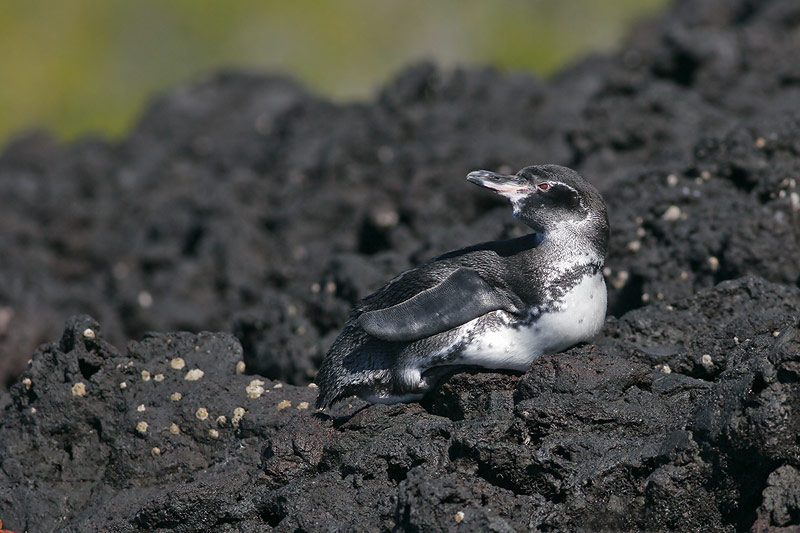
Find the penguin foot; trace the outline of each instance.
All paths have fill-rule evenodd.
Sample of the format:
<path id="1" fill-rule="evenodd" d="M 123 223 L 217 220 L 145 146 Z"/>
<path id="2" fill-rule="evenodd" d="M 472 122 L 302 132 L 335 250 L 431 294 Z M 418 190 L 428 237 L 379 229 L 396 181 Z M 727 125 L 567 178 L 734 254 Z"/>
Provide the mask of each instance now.
<path id="1" fill-rule="evenodd" d="M 402 394 L 380 393 L 378 394 L 365 394 L 361 396 L 363 400 L 372 403 L 391 404 L 413 402 L 421 400 L 425 393 L 410 393 Z"/>
<path id="2" fill-rule="evenodd" d="M 422 376 L 419 368 L 411 367 L 404 367 L 400 368 L 395 368 L 392 372 L 392 378 L 385 388 L 380 388 L 362 392 L 358 395 L 367 402 L 390 404 L 396 403 L 418 401 L 432 388 L 432 384 L 428 378 Z"/>
<path id="3" fill-rule="evenodd" d="M 393 370 L 393 393 L 408 394 L 423 395 L 432 388 L 432 383 L 425 375 L 424 377 L 419 367 L 404 367 Z"/>

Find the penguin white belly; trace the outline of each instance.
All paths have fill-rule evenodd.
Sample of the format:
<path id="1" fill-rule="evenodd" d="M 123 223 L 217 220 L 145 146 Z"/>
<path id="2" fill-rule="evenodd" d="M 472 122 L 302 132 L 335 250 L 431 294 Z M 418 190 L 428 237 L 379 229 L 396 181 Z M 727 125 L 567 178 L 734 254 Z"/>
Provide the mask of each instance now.
<path id="1" fill-rule="evenodd" d="M 463 348 L 460 354 L 452 363 L 523 371 L 528 369 L 533 359 L 545 353 L 559 352 L 583 341 L 587 341 L 600 331 L 606 318 L 607 292 L 603 276 L 599 273 L 585 278 L 568 292 L 558 304 L 557 310 L 545 313 L 529 324 L 511 319 L 510 315 L 502 311 L 494 311 L 495 319 L 492 325 L 486 325 L 486 315 L 461 326 L 459 338 L 472 337 L 472 341 Z M 483 327 L 485 331 L 477 332 Z"/>

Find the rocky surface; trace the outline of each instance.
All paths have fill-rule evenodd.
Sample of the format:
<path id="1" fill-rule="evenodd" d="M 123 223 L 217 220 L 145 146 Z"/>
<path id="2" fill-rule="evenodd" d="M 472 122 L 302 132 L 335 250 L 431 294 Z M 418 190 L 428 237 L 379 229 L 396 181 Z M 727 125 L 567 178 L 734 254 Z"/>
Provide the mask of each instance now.
<path id="1" fill-rule="evenodd" d="M 792 0 L 683 0 L 658 20 L 640 26 L 617 56 L 588 58 L 548 81 L 489 69 L 445 72 L 424 64 L 401 73 L 371 102 L 335 106 L 283 78 L 222 74 L 167 94 L 153 104 L 133 133 L 118 145 L 90 139 L 62 146 L 42 133 L 20 137 L 0 154 L 0 246 L 11 253 L 0 254 L 0 371 L 9 389 L 0 388 L 0 520 L 11 531 L 487 530 L 492 531 L 654 530 L 789 531 L 800 524 L 800 120 L 800 6 Z M 316 389 L 307 385 L 352 304 L 399 271 L 451 248 L 522 232 L 502 203 L 463 182 L 466 172 L 478 168 L 511 170 L 543 161 L 571 165 L 599 185 L 609 206 L 613 235 L 607 267 L 611 317 L 595 343 L 541 358 L 523 375 L 482 372 L 457 373 L 419 404 L 376 406 L 343 403 L 327 413 L 312 410 Z M 231 333 L 154 333 L 148 331 L 227 331 Z"/>

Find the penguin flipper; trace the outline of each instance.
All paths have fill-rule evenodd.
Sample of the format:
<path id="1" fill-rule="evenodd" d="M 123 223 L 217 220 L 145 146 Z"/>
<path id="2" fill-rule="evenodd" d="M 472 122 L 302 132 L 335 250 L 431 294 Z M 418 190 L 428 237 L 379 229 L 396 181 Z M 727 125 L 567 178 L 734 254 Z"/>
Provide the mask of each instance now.
<path id="1" fill-rule="evenodd" d="M 389 341 L 414 341 L 455 328 L 489 312 L 497 310 L 504 310 L 516 314 L 518 310 L 509 297 L 504 295 L 481 278 L 474 270 L 462 267 L 456 270 L 444 280 L 432 288 L 428 289 L 401 303 L 387 308 L 369 311 L 360 315 L 358 319 L 360 325 L 370 336 Z"/>

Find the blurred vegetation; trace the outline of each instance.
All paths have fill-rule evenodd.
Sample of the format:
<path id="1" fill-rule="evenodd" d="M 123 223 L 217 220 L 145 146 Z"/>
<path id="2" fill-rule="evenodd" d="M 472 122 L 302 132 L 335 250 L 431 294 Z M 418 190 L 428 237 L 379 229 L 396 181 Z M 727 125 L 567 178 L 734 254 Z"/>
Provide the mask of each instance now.
<path id="1" fill-rule="evenodd" d="M 0 145 L 21 128 L 44 127 L 67 139 L 92 131 L 116 138 L 128 130 L 152 94 L 222 68 L 285 72 L 295 76 L 317 92 L 337 99 L 365 97 L 403 66 L 421 59 L 432 59 L 443 66 L 493 64 L 505 69 L 527 69 L 545 75 L 582 53 L 609 51 L 621 40 L 632 21 L 662 9 L 667 0 L 447 0 L 433 1 L 413 0 L 234 0 L 0 0 Z"/>

